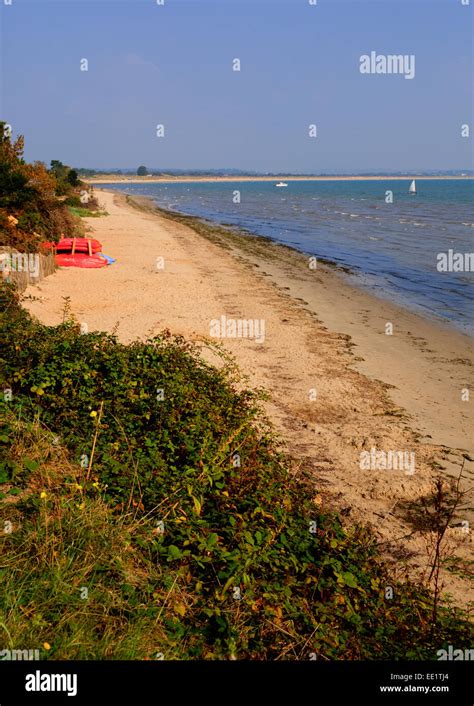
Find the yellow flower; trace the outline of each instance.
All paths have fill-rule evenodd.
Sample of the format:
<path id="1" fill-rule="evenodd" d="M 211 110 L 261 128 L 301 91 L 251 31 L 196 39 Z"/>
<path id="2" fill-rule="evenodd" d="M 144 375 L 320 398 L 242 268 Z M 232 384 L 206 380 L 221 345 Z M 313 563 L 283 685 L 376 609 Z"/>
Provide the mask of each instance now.
<path id="1" fill-rule="evenodd" d="M 83 503 L 77 505 L 78 509 L 83 510 L 85 506 L 85 505 L 84 501 Z"/>
<path id="2" fill-rule="evenodd" d="M 94 417 L 93 418 L 97 416 L 97 411 L 91 411 L 90 416 L 90 417 Z"/>
<path id="3" fill-rule="evenodd" d="M 76 483 L 75 488 L 75 489 L 80 490 L 81 490 L 83 489 L 82 485 Z"/>
<path id="4" fill-rule="evenodd" d="M 51 647 L 49 643 L 44 641 L 43 646 L 45 650 L 50 650 Z"/>
<path id="5" fill-rule="evenodd" d="M 40 495 L 41 500 L 42 499 L 46 499 L 47 497 L 47 493 L 44 491 L 42 491 Z"/>
<path id="6" fill-rule="evenodd" d="M 95 488 L 99 488 L 99 484 L 97 481 L 93 483 L 92 486 Z"/>

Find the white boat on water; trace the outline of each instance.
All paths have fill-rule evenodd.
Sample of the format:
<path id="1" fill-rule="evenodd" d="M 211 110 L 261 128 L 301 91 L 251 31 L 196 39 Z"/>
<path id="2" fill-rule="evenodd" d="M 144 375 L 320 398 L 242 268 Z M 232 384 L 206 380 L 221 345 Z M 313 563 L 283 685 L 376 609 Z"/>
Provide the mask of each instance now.
<path id="1" fill-rule="evenodd" d="M 416 195 L 417 192 L 416 187 L 416 182 L 417 181 L 413 180 L 412 181 L 409 188 L 409 193 L 412 195 Z"/>
<path id="2" fill-rule="evenodd" d="M 287 183 L 279 181 L 281 182 L 278 183 L 274 185 L 277 187 L 287 187 L 288 185 Z"/>

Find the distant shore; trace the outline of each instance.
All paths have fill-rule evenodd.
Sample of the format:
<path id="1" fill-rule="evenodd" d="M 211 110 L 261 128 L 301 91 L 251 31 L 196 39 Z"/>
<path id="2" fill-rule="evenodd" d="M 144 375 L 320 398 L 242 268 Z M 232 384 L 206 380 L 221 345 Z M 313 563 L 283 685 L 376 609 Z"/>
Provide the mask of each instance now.
<path id="1" fill-rule="evenodd" d="M 297 181 L 388 181 L 392 180 L 405 181 L 414 179 L 421 180 L 474 180 L 474 175 L 459 176 L 433 175 L 420 176 L 415 174 L 404 176 L 379 176 L 263 176 L 194 176 L 190 175 L 178 176 L 151 176 L 141 177 L 134 175 L 113 176 L 101 175 L 90 177 L 82 177 L 83 181 L 92 184 L 139 183 L 181 183 L 194 182 L 198 183 L 215 182 L 275 182 L 282 181 L 286 182 Z"/>

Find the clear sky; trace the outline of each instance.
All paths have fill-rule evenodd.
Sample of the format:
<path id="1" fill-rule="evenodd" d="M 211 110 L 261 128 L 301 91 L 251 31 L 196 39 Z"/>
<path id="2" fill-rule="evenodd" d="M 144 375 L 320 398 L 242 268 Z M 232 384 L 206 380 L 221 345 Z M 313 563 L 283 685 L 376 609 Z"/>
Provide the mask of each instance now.
<path id="1" fill-rule="evenodd" d="M 165 0 L 162 6 L 155 0 L 15 0 L 0 0 L 1 41 L 1 117 L 13 126 L 13 134 L 25 134 L 27 160 L 59 160 L 75 166 L 98 168 L 134 168 L 142 163 L 152 168 L 230 168 L 283 172 L 351 172 L 375 170 L 472 169 L 473 119 L 473 66 L 472 43 L 474 0 L 466 7 L 461 0 L 318 0 L 315 6 L 308 0 Z M 369 53 L 415 55 L 415 78 L 411 80 L 397 74 L 360 74 L 360 55 Z M 461 138 L 461 124 L 470 124 L 471 138 Z M 317 125 L 317 138 L 309 138 L 308 125 Z M 164 124 L 165 137 L 156 137 L 156 125 Z M 236 57 L 241 61 L 241 72 L 231 70 Z M 80 71 L 80 59 L 88 59 L 88 71 Z"/>

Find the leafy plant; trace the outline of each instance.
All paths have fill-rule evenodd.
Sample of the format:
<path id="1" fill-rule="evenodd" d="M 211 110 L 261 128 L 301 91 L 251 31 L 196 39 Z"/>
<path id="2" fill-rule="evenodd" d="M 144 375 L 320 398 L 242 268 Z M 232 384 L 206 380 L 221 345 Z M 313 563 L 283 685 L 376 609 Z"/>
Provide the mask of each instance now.
<path id="1" fill-rule="evenodd" d="M 0 389 L 12 389 L 12 400 L 0 402 L 7 423 L 1 432 L 0 461 L 6 470 L 1 480 L 0 522 L 16 512 L 18 529 L 2 539 L 7 573 L 0 583 L 2 619 L 17 642 L 25 636 L 24 610 L 44 621 L 45 640 L 54 632 L 54 655 L 60 658 L 118 656 L 141 658 L 151 654 L 150 633 L 164 655 L 186 659 L 203 658 L 308 659 L 311 653 L 323 659 L 397 659 L 432 658 L 442 644 L 467 644 L 471 628 L 460 610 L 439 606 L 433 615 L 432 596 L 424 587 L 397 580 L 381 560 L 372 531 L 360 526 L 344 527 L 337 515 L 314 505 L 315 479 L 291 472 L 291 460 L 278 451 L 278 442 L 260 409 L 260 394 L 245 389 L 233 362 L 221 353 L 220 369 L 205 363 L 197 347 L 166 332 L 144 343 L 121 344 L 114 336 L 99 333 L 83 334 L 67 313 L 58 327 L 46 327 L 31 319 L 11 287 L 0 289 Z M 94 601 L 87 610 L 73 599 L 79 581 L 93 589 Z M 12 487 L 19 492 L 15 503 L 5 500 Z M 94 627 L 97 611 L 102 616 L 99 628 Z"/>

